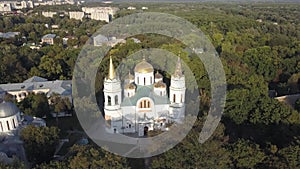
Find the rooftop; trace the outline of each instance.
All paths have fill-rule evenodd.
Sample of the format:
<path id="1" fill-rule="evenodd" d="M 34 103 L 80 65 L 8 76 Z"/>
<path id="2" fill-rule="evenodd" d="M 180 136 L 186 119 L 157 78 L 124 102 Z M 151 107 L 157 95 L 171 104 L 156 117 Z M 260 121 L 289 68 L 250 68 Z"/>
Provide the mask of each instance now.
<path id="1" fill-rule="evenodd" d="M 7 117 L 12 116 L 20 112 L 20 111 L 16 105 L 10 102 L 4 102 L 0 103 L 0 118 L 4 118 Z"/>
<path id="2" fill-rule="evenodd" d="M 46 39 L 51 38 L 51 39 L 56 37 L 56 34 L 47 34 L 43 36 L 42 39 Z"/>
<path id="3" fill-rule="evenodd" d="M 160 96 L 154 93 L 153 90 L 153 85 L 145 86 L 143 86 L 137 85 L 137 87 L 135 95 L 131 97 L 125 97 L 122 102 L 121 105 L 122 106 L 136 106 L 137 102 L 140 98 L 147 97 L 151 98 L 154 102 L 157 105 L 166 104 L 170 104 L 169 98 L 165 95 L 166 96 Z"/>
<path id="4" fill-rule="evenodd" d="M 47 79 L 36 76 L 34 76 L 26 80 L 22 83 L 2 84 L 0 84 L 0 91 L 20 91 L 22 90 L 27 91 L 38 90 L 47 89 L 51 90 L 46 95 L 50 97 L 53 93 L 61 94 L 60 95 L 68 96 L 72 94 L 72 81 L 70 80 L 62 80 L 48 81 Z"/>

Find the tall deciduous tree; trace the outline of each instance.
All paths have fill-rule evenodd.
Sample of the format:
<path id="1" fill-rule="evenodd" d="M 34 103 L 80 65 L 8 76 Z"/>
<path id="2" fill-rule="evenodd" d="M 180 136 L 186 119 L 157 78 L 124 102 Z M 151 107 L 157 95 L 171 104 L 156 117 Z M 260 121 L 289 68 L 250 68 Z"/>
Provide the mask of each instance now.
<path id="1" fill-rule="evenodd" d="M 49 161 L 53 156 L 57 145 L 58 145 L 59 139 L 59 129 L 55 127 L 39 127 L 31 126 L 31 125 L 21 130 L 21 138 L 24 142 L 25 152 L 26 150 L 26 155 L 29 161 L 35 164 L 36 164 Z"/>

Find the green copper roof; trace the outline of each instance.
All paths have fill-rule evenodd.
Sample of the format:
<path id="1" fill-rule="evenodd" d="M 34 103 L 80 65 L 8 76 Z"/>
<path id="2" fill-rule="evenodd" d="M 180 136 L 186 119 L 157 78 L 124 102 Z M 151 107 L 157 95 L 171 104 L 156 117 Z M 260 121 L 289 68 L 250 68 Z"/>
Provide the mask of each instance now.
<path id="1" fill-rule="evenodd" d="M 169 99 L 166 94 L 166 96 L 160 96 L 154 93 L 153 89 L 153 85 L 143 86 L 137 85 L 137 87 L 135 95 L 131 97 L 125 97 L 122 102 L 121 105 L 122 106 L 136 106 L 137 102 L 140 98 L 147 97 L 151 98 L 154 102 L 155 105 L 167 104 L 171 104 L 170 103 Z"/>

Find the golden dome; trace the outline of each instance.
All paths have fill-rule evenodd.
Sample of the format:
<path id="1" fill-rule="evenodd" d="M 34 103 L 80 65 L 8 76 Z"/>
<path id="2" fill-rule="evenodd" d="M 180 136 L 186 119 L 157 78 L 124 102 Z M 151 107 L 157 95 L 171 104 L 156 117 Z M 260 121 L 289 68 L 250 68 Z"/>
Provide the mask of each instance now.
<path id="1" fill-rule="evenodd" d="M 136 86 L 132 83 L 130 83 L 126 85 L 125 88 L 125 89 L 129 90 L 127 89 L 131 89 L 131 90 L 136 88 Z"/>
<path id="2" fill-rule="evenodd" d="M 160 79 L 164 77 L 157 71 L 155 75 L 155 79 Z"/>
<path id="3" fill-rule="evenodd" d="M 138 63 L 135 67 L 135 72 L 142 73 L 150 73 L 154 71 L 153 66 L 144 59 L 142 62 Z"/>
<path id="4" fill-rule="evenodd" d="M 154 87 L 157 88 L 166 88 L 166 84 L 160 81 L 155 83 L 154 82 Z"/>
<path id="5" fill-rule="evenodd" d="M 134 80 L 134 76 L 129 72 L 127 76 L 125 78 L 129 80 Z"/>

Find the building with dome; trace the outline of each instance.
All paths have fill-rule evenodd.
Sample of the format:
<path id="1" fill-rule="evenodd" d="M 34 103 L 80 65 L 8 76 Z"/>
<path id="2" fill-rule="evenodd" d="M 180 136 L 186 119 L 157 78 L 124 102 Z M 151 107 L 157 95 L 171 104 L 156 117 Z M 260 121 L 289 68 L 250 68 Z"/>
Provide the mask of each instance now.
<path id="1" fill-rule="evenodd" d="M 17 129 L 21 120 L 20 115 L 20 111 L 16 105 L 10 102 L 3 102 L 1 103 L 0 104 L 0 133 L 3 132 L 11 132 Z"/>
<path id="2" fill-rule="evenodd" d="M 182 71 L 180 58 L 178 58 L 176 68 L 171 77 L 171 83 L 168 90 L 167 86 L 163 81 L 163 76 L 157 72 L 155 74 L 153 66 L 144 59 L 134 67 L 134 76 L 130 72 L 122 84 L 120 80 L 116 75 L 112 62 L 112 57 L 110 59 L 108 76 L 104 79 L 104 109 L 105 119 L 107 123 L 107 131 L 113 133 L 137 133 L 141 136 L 147 134 L 148 130 L 167 130 L 167 124 L 175 122 L 179 123 L 183 120 L 185 112 L 185 93 L 186 89 L 185 84 L 185 77 Z"/>

